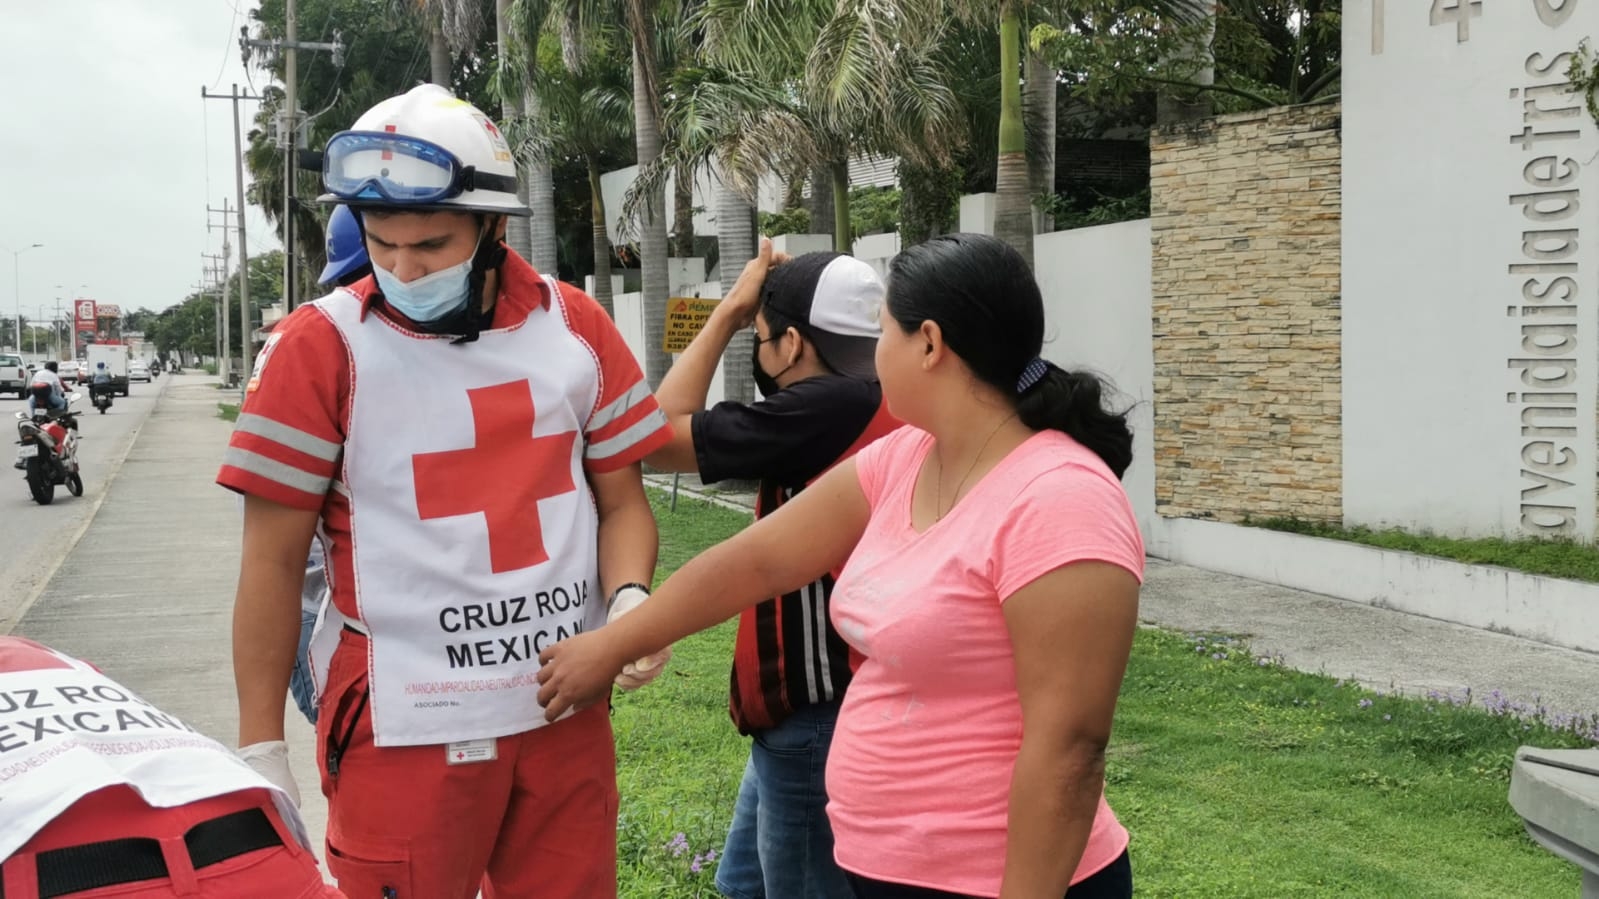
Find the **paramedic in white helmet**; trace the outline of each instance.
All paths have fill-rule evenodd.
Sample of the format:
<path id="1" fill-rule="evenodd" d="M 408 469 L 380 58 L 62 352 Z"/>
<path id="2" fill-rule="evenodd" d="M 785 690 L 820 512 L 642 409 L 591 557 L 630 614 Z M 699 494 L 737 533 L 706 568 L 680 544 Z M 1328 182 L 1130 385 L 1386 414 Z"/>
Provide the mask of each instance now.
<path id="1" fill-rule="evenodd" d="M 513 154 L 494 122 L 436 85 L 424 85 L 380 103 L 328 142 L 324 159 L 325 202 L 346 204 L 359 215 L 374 275 L 297 310 L 276 329 L 261 352 L 217 482 L 246 496 L 242 563 L 233 621 L 242 757 L 291 792 L 284 741 L 285 697 L 299 632 L 300 589 L 309 542 L 323 542 L 331 597 L 310 648 L 319 696 L 317 735 L 322 790 L 329 800 L 327 860 L 342 889 L 352 896 L 410 899 L 471 899 L 480 889 L 497 899 L 601 899 L 615 895 L 616 784 L 613 741 L 606 708 L 599 704 L 546 724 L 536 696 L 539 650 L 573 634 L 599 627 L 643 601 L 656 562 L 657 530 L 642 484 L 640 462 L 671 435 L 636 361 L 600 305 L 581 291 L 538 272 L 502 242 L 508 216 L 530 214 L 518 198 Z M 620 685 L 636 687 L 659 673 L 665 654 L 631 663 Z"/>

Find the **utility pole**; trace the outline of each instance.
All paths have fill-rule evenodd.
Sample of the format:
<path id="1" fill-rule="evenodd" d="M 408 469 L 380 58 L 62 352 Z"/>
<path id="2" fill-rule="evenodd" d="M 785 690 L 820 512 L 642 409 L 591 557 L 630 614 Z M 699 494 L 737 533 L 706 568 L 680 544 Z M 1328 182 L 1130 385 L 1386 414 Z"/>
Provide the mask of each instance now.
<path id="1" fill-rule="evenodd" d="M 196 293 L 202 300 L 205 299 L 210 288 L 209 282 L 211 268 L 207 265 L 203 265 L 202 270 L 202 277 L 199 283 L 193 287 Z M 180 346 L 177 351 L 179 356 L 180 362 L 183 360 L 185 348 Z M 216 349 L 220 349 L 219 342 Z"/>
<path id="2" fill-rule="evenodd" d="M 231 371 L 231 349 L 229 307 L 230 280 L 227 269 L 231 258 L 229 232 L 237 226 L 229 220 L 234 216 L 228 200 L 224 197 L 224 207 L 219 210 L 208 206 L 208 212 L 221 214 L 224 218 L 221 225 L 207 225 L 210 229 L 223 231 L 223 266 L 222 275 L 224 282 L 222 313 L 224 319 L 221 324 L 220 330 L 223 342 L 223 362 L 218 365 L 224 384 L 228 384 Z M 246 271 L 241 264 L 240 272 L 241 288 L 241 307 L 247 303 Z M 242 343 L 245 347 L 240 360 L 248 357 L 248 331 L 241 330 Z M 240 317 L 242 322 L 248 320 L 248 311 L 243 311 Z M 241 261 L 244 255 L 241 248 Z"/>
<path id="3" fill-rule="evenodd" d="M 345 47 L 339 31 L 335 30 L 333 42 L 300 42 L 298 38 L 295 0 L 285 0 L 286 28 L 284 41 L 266 41 L 249 39 L 247 26 L 241 28 L 241 52 L 248 67 L 251 48 L 273 49 L 284 53 L 284 108 L 279 113 L 278 146 L 284 150 L 283 244 L 285 257 L 284 280 L 284 312 L 292 311 L 297 304 L 295 268 L 294 219 L 297 203 L 295 192 L 296 158 L 300 143 L 299 116 L 297 93 L 297 50 L 331 51 L 334 64 L 342 67 Z"/>
<path id="4" fill-rule="evenodd" d="M 294 221 L 296 200 L 295 185 L 295 158 L 299 145 L 297 91 L 297 25 L 295 0 L 286 0 L 285 83 L 287 138 L 284 156 L 285 197 L 284 202 L 285 298 L 285 312 L 293 311 L 298 293 L 295 276 Z"/>
<path id="5" fill-rule="evenodd" d="M 228 382 L 228 373 L 230 369 L 231 342 L 229 332 L 229 291 L 228 264 L 231 248 L 225 230 L 222 256 L 208 255 L 207 258 L 214 261 L 222 286 L 218 316 L 220 320 L 218 331 L 220 346 L 218 357 L 218 372 L 225 386 Z"/>
<path id="6" fill-rule="evenodd" d="M 237 214 L 236 230 L 238 235 L 241 278 L 240 332 L 243 336 L 241 361 L 243 370 L 248 373 L 253 365 L 253 347 L 250 338 L 250 327 L 249 270 L 246 225 L 246 211 L 242 134 L 239 107 L 239 100 L 260 100 L 258 96 L 250 94 L 241 94 L 235 82 L 229 95 L 209 94 L 203 85 L 201 91 L 203 99 L 228 99 L 232 101 L 236 172 Z"/>

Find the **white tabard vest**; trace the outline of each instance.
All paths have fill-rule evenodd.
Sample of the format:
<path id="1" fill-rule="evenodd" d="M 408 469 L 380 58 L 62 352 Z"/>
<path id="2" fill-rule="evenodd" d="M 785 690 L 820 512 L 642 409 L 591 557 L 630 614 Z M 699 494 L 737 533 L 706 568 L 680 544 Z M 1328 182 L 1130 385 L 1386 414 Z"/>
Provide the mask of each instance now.
<path id="1" fill-rule="evenodd" d="M 153 807 L 168 808 L 249 789 L 269 789 L 282 818 L 303 845 L 311 846 L 299 816 L 286 796 L 231 752 L 77 660 L 51 652 L 66 667 L 0 672 L 0 861 L 8 857 L 80 799 L 103 788 L 120 785 L 132 787 Z"/>
<path id="2" fill-rule="evenodd" d="M 351 510 L 355 595 L 363 630 L 369 634 L 370 703 L 377 746 L 447 743 L 521 733 L 546 723 L 537 696 L 538 651 L 557 641 L 604 624 L 604 601 L 598 594 L 598 519 L 582 467 L 585 427 L 599 400 L 598 360 L 590 347 L 569 329 L 559 289 L 549 278 L 552 300 L 515 327 L 483 332 L 477 341 L 462 345 L 405 331 L 374 312 L 361 319 L 361 301 L 342 290 L 315 303 L 340 331 L 351 355 L 352 386 L 342 472 Z M 328 603 L 316 660 L 325 673 L 327 638 L 344 621 Z"/>

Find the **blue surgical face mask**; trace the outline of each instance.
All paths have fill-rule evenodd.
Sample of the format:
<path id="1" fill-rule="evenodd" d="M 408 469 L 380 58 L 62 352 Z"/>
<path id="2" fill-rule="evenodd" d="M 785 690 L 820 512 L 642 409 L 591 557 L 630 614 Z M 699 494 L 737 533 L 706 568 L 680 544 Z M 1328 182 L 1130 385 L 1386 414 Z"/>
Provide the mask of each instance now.
<path id="1" fill-rule="evenodd" d="M 432 273 L 407 283 L 401 283 L 393 273 L 374 263 L 373 267 L 379 289 L 388 305 L 412 321 L 421 324 L 436 322 L 463 308 L 468 303 L 470 288 L 470 275 L 473 260 L 469 259 L 458 265 Z"/>

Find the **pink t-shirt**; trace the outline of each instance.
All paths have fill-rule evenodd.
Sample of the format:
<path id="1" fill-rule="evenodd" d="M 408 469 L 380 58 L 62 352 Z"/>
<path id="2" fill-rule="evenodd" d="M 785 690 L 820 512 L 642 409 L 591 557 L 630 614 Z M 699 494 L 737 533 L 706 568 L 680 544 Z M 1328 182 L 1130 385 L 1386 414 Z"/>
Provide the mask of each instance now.
<path id="1" fill-rule="evenodd" d="M 1013 451 L 980 481 L 945 518 L 918 534 L 911 525 L 913 483 L 933 443 L 930 434 L 907 426 L 864 449 L 856 458 L 859 479 L 872 509 L 870 523 L 834 588 L 831 615 L 839 634 L 867 657 L 845 695 L 825 772 L 836 859 L 843 868 L 870 878 L 980 896 L 997 896 L 1004 870 L 1010 785 L 1023 731 L 1012 650 L 1001 604 L 1022 587 L 1071 561 L 1098 560 L 1120 565 L 1142 580 L 1144 552 L 1136 521 L 1121 484 L 1097 456 L 1061 432 L 1041 431 Z M 1130 838 L 1101 796 L 1089 842 L 1072 882 L 1097 872 L 1125 851 Z"/>

